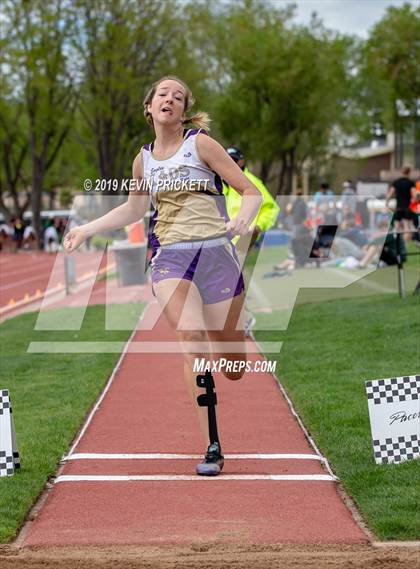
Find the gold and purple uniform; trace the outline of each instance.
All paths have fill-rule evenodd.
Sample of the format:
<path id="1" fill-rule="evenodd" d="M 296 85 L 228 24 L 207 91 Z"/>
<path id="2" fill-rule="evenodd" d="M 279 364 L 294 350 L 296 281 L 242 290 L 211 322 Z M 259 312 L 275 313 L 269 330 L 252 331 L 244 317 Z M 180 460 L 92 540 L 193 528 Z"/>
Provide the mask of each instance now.
<path id="1" fill-rule="evenodd" d="M 152 217 L 149 238 L 153 251 L 151 262 L 152 284 L 168 278 L 174 278 L 191 280 L 196 284 L 205 304 L 218 302 L 239 294 L 243 289 L 243 280 L 235 250 L 226 233 L 226 224 L 229 220 L 220 177 L 200 160 L 196 146 L 197 133 L 206 133 L 200 129 L 192 129 L 184 132 L 183 143 L 172 156 L 164 160 L 156 159 L 153 155 L 153 144 L 145 145 L 142 150 L 144 182 L 149 189 L 155 210 Z"/>

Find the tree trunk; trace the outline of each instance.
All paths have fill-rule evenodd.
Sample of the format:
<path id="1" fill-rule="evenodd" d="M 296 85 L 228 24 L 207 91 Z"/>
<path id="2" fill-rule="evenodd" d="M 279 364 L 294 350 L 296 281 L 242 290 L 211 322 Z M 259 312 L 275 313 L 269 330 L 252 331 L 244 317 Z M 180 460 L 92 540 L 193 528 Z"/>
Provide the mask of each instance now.
<path id="1" fill-rule="evenodd" d="M 266 184 L 272 164 L 272 160 L 263 160 L 261 164 L 260 175 L 260 177 L 264 184 Z"/>
<path id="2" fill-rule="evenodd" d="M 52 210 L 54 209 L 54 202 L 56 195 L 56 193 L 52 188 L 49 193 L 49 209 Z"/>
<path id="3" fill-rule="evenodd" d="M 278 183 L 276 195 L 283 195 L 284 191 L 283 193 L 284 178 L 286 170 L 286 156 L 287 155 L 283 154 L 281 160 L 281 167 L 278 179 Z"/>
<path id="4" fill-rule="evenodd" d="M 42 193 L 42 189 L 44 177 L 43 167 L 35 157 L 33 163 L 32 187 L 31 194 L 32 222 L 38 242 L 39 249 L 41 249 L 42 226 L 41 219 Z"/>
<path id="5" fill-rule="evenodd" d="M 286 189 L 286 193 L 287 195 L 291 195 L 293 191 L 293 178 L 295 166 L 295 150 L 291 149 L 288 156 L 287 163 L 287 168 Z"/>

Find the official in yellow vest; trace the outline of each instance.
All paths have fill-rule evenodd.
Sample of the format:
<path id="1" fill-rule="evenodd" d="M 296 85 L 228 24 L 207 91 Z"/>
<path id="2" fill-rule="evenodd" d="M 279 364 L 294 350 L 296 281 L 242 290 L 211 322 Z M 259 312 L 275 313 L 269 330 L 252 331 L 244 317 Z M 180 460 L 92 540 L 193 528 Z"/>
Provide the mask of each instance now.
<path id="1" fill-rule="evenodd" d="M 262 181 L 248 170 L 245 164 L 245 160 L 241 151 L 234 147 L 228 147 L 227 152 L 243 171 L 246 177 L 256 186 L 263 196 L 263 200 L 258 213 L 251 224 L 250 229 L 252 232 L 252 237 L 248 249 L 252 246 L 261 233 L 266 231 L 275 225 L 280 209 L 276 202 Z M 226 198 L 226 204 L 229 218 L 235 217 L 241 205 L 241 195 L 231 186 L 223 182 L 223 192 Z M 234 237 L 233 241 L 238 249 L 241 249 L 241 244 L 249 242 L 249 238 L 245 238 Z"/>

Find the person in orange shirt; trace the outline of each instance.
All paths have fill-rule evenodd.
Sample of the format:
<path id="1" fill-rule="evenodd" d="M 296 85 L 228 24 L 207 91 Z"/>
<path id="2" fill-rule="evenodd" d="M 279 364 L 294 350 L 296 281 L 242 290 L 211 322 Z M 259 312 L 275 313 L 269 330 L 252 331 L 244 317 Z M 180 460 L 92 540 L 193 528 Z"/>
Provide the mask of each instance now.
<path id="1" fill-rule="evenodd" d="M 410 209 L 415 212 L 413 213 L 420 214 L 420 180 L 417 180 L 415 186 L 415 193 L 413 197 L 412 195 L 412 199 L 410 205 Z"/>
<path id="2" fill-rule="evenodd" d="M 416 181 L 414 193 L 411 200 L 410 205 L 410 209 L 414 214 L 412 220 L 415 227 L 417 231 L 413 235 L 413 241 L 415 241 L 416 245 L 420 247 L 420 233 L 419 228 L 420 206 L 420 179 Z"/>

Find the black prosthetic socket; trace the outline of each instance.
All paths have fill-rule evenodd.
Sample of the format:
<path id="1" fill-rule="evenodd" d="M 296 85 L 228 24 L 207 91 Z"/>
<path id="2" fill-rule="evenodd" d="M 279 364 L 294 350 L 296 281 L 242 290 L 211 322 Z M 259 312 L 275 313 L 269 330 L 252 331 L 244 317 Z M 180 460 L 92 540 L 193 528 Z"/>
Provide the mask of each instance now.
<path id="1" fill-rule="evenodd" d="M 206 393 L 198 396 L 197 401 L 199 406 L 206 406 L 208 410 L 208 421 L 210 444 L 217 443 L 220 445 L 217 428 L 216 412 L 215 407 L 217 404 L 217 396 L 214 390 L 215 385 L 212 374 L 207 370 L 204 375 L 198 375 L 196 379 L 197 386 L 206 389 Z"/>

